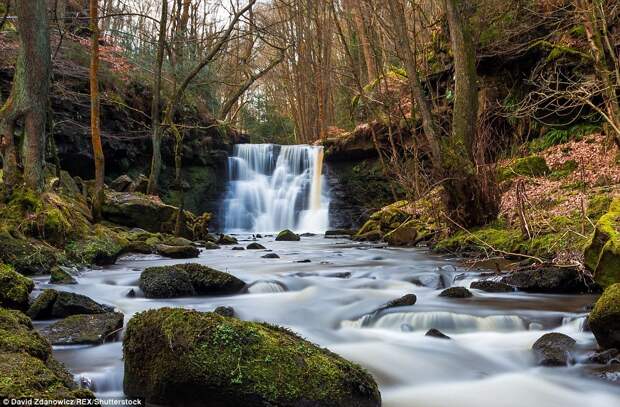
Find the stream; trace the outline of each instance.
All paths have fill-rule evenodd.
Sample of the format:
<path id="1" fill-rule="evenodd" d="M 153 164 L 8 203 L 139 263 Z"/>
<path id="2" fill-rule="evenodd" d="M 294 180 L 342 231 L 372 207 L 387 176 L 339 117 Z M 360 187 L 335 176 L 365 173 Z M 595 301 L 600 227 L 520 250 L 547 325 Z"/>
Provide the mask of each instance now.
<path id="1" fill-rule="evenodd" d="M 114 266 L 81 272 L 77 285 L 56 286 L 48 284 L 46 276 L 37 278 L 37 289 L 52 288 L 84 294 L 99 302 L 112 305 L 125 314 L 125 325 L 136 312 L 166 306 L 211 311 L 221 305 L 232 306 L 240 319 L 264 321 L 288 327 L 308 339 L 362 365 L 371 372 L 379 384 L 384 406 L 393 407 L 515 406 L 610 407 L 620 405 L 620 387 L 585 374 L 591 366 L 579 363 L 565 368 L 547 368 L 536 366 L 530 347 L 545 332 L 562 332 L 575 339 L 580 350 L 577 362 L 596 346 L 593 334 L 584 331 L 585 309 L 596 297 L 585 295 L 544 295 L 521 293 L 488 293 L 472 289 L 473 299 L 438 298 L 440 286 L 468 286 L 480 273 L 459 266 L 456 260 L 429 254 L 424 248 L 408 249 L 392 248 L 318 236 L 302 238 L 301 242 L 276 242 L 272 236 L 257 240 L 282 258 L 263 259 L 264 250 L 233 251 L 230 245 L 218 250 L 203 250 L 197 260 L 173 260 L 154 255 L 126 256 Z M 196 297 L 167 300 L 145 299 L 137 288 L 140 272 L 147 267 L 180 263 L 197 262 L 235 275 L 250 284 L 248 293 L 222 297 Z M 54 355 L 67 366 L 77 379 L 91 384 L 100 398 L 122 398 L 123 366 L 121 341 L 96 346 L 54 347 Z M 413 293 L 418 297 L 416 305 L 391 309 L 373 317 L 366 316 L 380 306 L 407 293 Z M 424 336 L 429 328 L 436 328 L 453 338 L 448 340 Z M 238 236 L 241 245 L 247 245 L 251 236 Z M 127 298 L 126 293 L 133 288 L 139 294 L 134 298 Z"/>

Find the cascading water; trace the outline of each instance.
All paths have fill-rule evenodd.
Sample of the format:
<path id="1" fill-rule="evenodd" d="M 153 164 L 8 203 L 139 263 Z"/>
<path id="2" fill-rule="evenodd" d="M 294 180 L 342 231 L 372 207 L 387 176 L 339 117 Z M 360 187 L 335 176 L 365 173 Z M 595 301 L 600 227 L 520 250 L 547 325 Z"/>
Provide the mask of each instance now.
<path id="1" fill-rule="evenodd" d="M 229 181 L 227 193 L 222 207 L 224 223 L 224 229 L 228 232 L 274 232 L 286 229 L 305 232 L 324 232 L 328 227 L 328 218 L 329 196 L 323 174 L 323 147 L 304 145 L 281 146 L 270 144 L 243 144 L 234 146 L 234 151 L 228 162 L 228 171 Z"/>

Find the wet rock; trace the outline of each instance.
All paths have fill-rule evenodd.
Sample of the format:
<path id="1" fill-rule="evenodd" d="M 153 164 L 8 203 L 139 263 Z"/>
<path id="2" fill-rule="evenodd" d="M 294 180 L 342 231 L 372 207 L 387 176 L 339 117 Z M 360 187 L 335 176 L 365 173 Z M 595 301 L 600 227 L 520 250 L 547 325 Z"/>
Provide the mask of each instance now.
<path id="1" fill-rule="evenodd" d="M 336 229 L 334 230 L 329 230 L 325 232 L 324 237 L 329 238 L 345 237 L 349 237 L 353 236 L 356 232 L 355 230 L 349 229 Z"/>
<path id="2" fill-rule="evenodd" d="M 390 308 L 400 307 L 405 306 L 411 306 L 415 304 L 417 300 L 417 298 L 415 294 L 407 294 L 397 299 L 395 299 L 389 302 L 380 308 L 379 310 L 384 310 Z"/>
<path id="3" fill-rule="evenodd" d="M 351 277 L 352 276 L 351 272 L 337 272 L 333 273 L 329 273 L 324 275 L 324 277 L 333 278 L 337 278 L 346 279 Z"/>
<path id="4" fill-rule="evenodd" d="M 294 262 L 296 263 L 311 263 L 311 260 L 309 259 L 302 259 L 304 260 L 298 260 Z"/>
<path id="5" fill-rule="evenodd" d="M 73 315 L 63 319 L 41 330 L 40 333 L 53 345 L 69 345 L 92 344 L 100 344 L 111 338 L 113 334 L 118 332 L 122 327 L 124 317 L 122 313 L 113 312 L 111 313 L 84 315 Z"/>
<path id="6" fill-rule="evenodd" d="M 611 362 L 620 363 L 620 351 L 615 348 L 611 348 L 600 352 L 596 352 L 588 356 L 585 363 L 602 364 L 607 364 Z"/>
<path id="7" fill-rule="evenodd" d="M 513 292 L 514 288 L 506 283 L 490 280 L 482 280 L 480 281 L 475 281 L 471 283 L 470 288 L 475 289 L 481 290 L 487 292 L 495 293 L 508 292 Z"/>
<path id="8" fill-rule="evenodd" d="M 300 234 L 301 237 L 313 237 L 317 235 L 314 233 L 307 232 L 305 233 Z"/>
<path id="9" fill-rule="evenodd" d="M 451 287 L 442 291 L 439 295 L 440 297 L 459 298 L 469 298 L 473 296 L 473 295 L 467 288 L 463 287 Z"/>
<path id="10" fill-rule="evenodd" d="M 597 301 L 594 308 L 588 318 L 589 326 L 593 333 L 600 347 L 605 349 L 614 348 L 620 348 L 620 283 L 616 283 L 608 287 Z"/>
<path id="11" fill-rule="evenodd" d="M 54 266 L 51 271 L 50 284 L 77 284 L 77 282 L 71 274 L 59 266 Z"/>
<path id="12" fill-rule="evenodd" d="M 233 247 L 232 250 L 238 251 L 242 251 L 246 249 L 245 248 L 240 246 L 235 246 L 237 247 Z"/>
<path id="13" fill-rule="evenodd" d="M 172 246 L 161 244 L 156 246 L 157 253 L 162 256 L 177 259 L 181 259 L 194 258 L 198 257 L 200 253 L 199 249 L 193 246 Z"/>
<path id="14" fill-rule="evenodd" d="M 249 250 L 261 250 L 265 249 L 265 247 L 259 243 L 253 242 L 254 243 L 250 243 L 246 248 Z"/>
<path id="15" fill-rule="evenodd" d="M 193 246 L 193 242 L 188 239 L 181 237 L 176 237 L 165 240 L 164 243 L 165 245 L 174 246 Z"/>
<path id="16" fill-rule="evenodd" d="M 113 180 L 110 184 L 110 188 L 115 191 L 120 192 L 128 192 L 130 187 L 133 182 L 133 180 L 127 175 L 122 175 Z"/>
<path id="17" fill-rule="evenodd" d="M 538 364 L 544 366 L 566 366 L 571 360 L 570 352 L 575 348 L 576 342 L 573 338 L 563 334 L 554 332 L 545 334 L 534 343 L 532 347 Z"/>
<path id="18" fill-rule="evenodd" d="M 517 270 L 502 278 L 500 282 L 513 286 L 522 291 L 540 293 L 583 293 L 587 292 L 591 289 L 586 283 L 586 279 L 576 267 L 560 267 L 548 265 L 543 265 L 524 269 Z"/>
<path id="19" fill-rule="evenodd" d="M 203 247 L 206 250 L 213 250 L 220 249 L 221 247 L 215 243 L 209 241 L 205 241 L 207 242 L 204 242 Z"/>
<path id="20" fill-rule="evenodd" d="M 371 230 L 369 231 L 364 233 L 360 233 L 356 234 L 353 238 L 353 240 L 358 241 L 364 241 L 375 242 L 379 241 L 383 238 L 383 234 L 378 230 Z"/>
<path id="21" fill-rule="evenodd" d="M 238 240 L 235 237 L 227 235 L 221 234 L 217 240 L 217 244 L 222 245 L 231 245 L 238 244 Z"/>
<path id="22" fill-rule="evenodd" d="M 435 289 L 440 289 L 445 288 L 446 284 L 443 280 L 442 275 L 437 273 L 425 273 L 427 274 L 422 274 L 412 277 L 406 280 L 416 285 L 421 286 L 427 287 Z"/>
<path id="23" fill-rule="evenodd" d="M 377 407 L 381 404 L 379 391 L 372 377 L 362 368 L 301 338 L 289 330 L 267 324 L 222 317 L 214 313 L 202 313 L 190 310 L 165 308 L 138 313 L 128 324 L 123 346 L 125 366 L 124 392 L 129 397 L 143 397 L 147 403 L 170 405 L 194 405 L 196 400 L 209 400 L 210 404 L 220 406 L 245 406 L 274 405 L 295 407 L 310 406 L 338 406 Z"/>
<path id="24" fill-rule="evenodd" d="M 277 259 L 281 257 L 275 253 L 268 253 L 260 257 L 262 258 L 271 259 Z"/>
<path id="25" fill-rule="evenodd" d="M 219 295 L 237 293 L 244 289 L 245 283 L 241 280 L 230 274 L 212 269 L 203 265 L 191 264 L 180 264 L 172 266 L 167 266 L 147 268 L 140 276 L 139 285 L 147 298 L 170 298 L 197 295 Z"/>
<path id="26" fill-rule="evenodd" d="M 136 297 L 136 293 L 134 289 L 130 289 L 126 294 L 126 297 L 129 298 L 134 298 Z"/>
<path id="27" fill-rule="evenodd" d="M 275 240 L 278 241 L 299 241 L 301 237 L 290 230 L 287 229 L 282 231 L 276 236 Z"/>
<path id="28" fill-rule="evenodd" d="M 599 366 L 592 366 L 586 369 L 586 373 L 591 376 L 597 379 L 601 379 L 612 384 L 616 385 L 620 384 L 620 363 L 612 363 L 607 365 Z"/>
<path id="29" fill-rule="evenodd" d="M 84 295 L 50 289 L 46 289 L 37 297 L 28 310 L 27 314 L 33 319 L 39 320 L 44 319 L 62 318 L 73 315 L 80 314 L 97 314 L 109 312 L 114 308 L 100 304 L 89 298 Z"/>
<path id="30" fill-rule="evenodd" d="M 22 310 L 27 310 L 29 303 L 29 293 L 34 289 L 34 284 L 32 280 L 23 276 L 15 271 L 11 266 L 0 264 L 0 306 L 10 308 Z"/>
<path id="31" fill-rule="evenodd" d="M 426 336 L 442 339 L 451 339 L 450 337 L 444 334 L 440 331 L 437 329 L 433 328 L 429 330 L 428 330 L 425 335 Z"/>
<path id="32" fill-rule="evenodd" d="M 235 312 L 233 307 L 227 306 L 218 306 L 213 312 L 219 315 L 226 317 L 233 317 L 235 316 Z"/>

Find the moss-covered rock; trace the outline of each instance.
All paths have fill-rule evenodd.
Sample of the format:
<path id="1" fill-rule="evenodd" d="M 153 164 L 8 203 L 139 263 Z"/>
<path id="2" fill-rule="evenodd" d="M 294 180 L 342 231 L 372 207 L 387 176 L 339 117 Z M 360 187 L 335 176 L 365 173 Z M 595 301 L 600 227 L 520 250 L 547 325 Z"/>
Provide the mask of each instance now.
<path id="1" fill-rule="evenodd" d="M 97 225 L 91 234 L 85 238 L 68 244 L 66 248 L 67 256 L 74 261 L 82 264 L 109 265 L 114 264 L 120 255 L 125 251 L 125 247 L 128 245 L 128 241 L 122 238 L 121 235 L 102 225 Z"/>
<path id="2" fill-rule="evenodd" d="M 120 313 L 112 312 L 110 313 L 85 315 L 83 314 L 70 316 L 59 321 L 41 330 L 41 334 L 53 345 L 101 344 L 112 335 L 122 329 L 124 316 Z"/>
<path id="3" fill-rule="evenodd" d="M 404 223 L 399 226 L 395 229 L 387 233 L 383 238 L 389 245 L 394 246 L 413 246 L 417 243 L 418 233 L 418 226 L 417 221 L 412 220 Z"/>
<path id="4" fill-rule="evenodd" d="M 53 266 L 57 264 L 57 252 L 44 245 L 32 243 L 28 240 L 15 238 L 7 232 L 0 231 L 0 261 L 13 266 L 15 270 L 24 275 L 44 274 L 48 274 Z"/>
<path id="5" fill-rule="evenodd" d="M 198 257 L 200 253 L 199 249 L 192 245 L 182 246 L 173 246 L 164 244 L 156 245 L 156 250 L 159 255 L 166 257 L 177 259 L 181 259 L 194 258 Z"/>
<path id="6" fill-rule="evenodd" d="M 514 161 L 507 166 L 500 169 L 499 172 L 499 179 L 502 181 L 507 180 L 513 177 L 517 176 L 538 177 L 548 175 L 551 171 L 547 165 L 545 159 L 539 156 L 533 155 L 526 157 L 520 158 Z"/>
<path id="7" fill-rule="evenodd" d="M 265 248 L 264 246 L 256 242 L 251 242 L 246 248 L 249 250 L 264 250 Z"/>
<path id="8" fill-rule="evenodd" d="M 33 329 L 30 319 L 22 313 L 16 310 L 8 310 L 0 307 L 0 352 L 24 352 L 32 356 L 40 359 L 46 361 L 51 353 L 51 347 L 47 341 Z"/>
<path id="9" fill-rule="evenodd" d="M 372 377 L 358 366 L 301 338 L 285 329 L 261 323 L 248 322 L 215 314 L 179 309 L 164 308 L 140 313 L 129 322 L 124 339 L 124 350 L 125 369 L 124 390 L 128 397 L 144 397 L 147 403 L 192 406 L 202 405 L 203 400 L 208 400 L 214 405 L 225 406 L 255 405 L 361 407 L 381 405 L 380 394 Z"/>
<path id="10" fill-rule="evenodd" d="M 77 284 L 77 282 L 74 278 L 70 273 L 59 266 L 52 267 L 50 279 L 50 284 Z"/>
<path id="11" fill-rule="evenodd" d="M 239 242 L 238 241 L 235 237 L 223 234 L 221 234 L 217 240 L 216 244 L 223 245 L 231 245 L 236 244 Z"/>
<path id="12" fill-rule="evenodd" d="M 219 295 L 236 293 L 241 291 L 245 287 L 245 283 L 241 280 L 230 274 L 215 270 L 211 268 L 198 264 L 193 264 L 181 264 L 170 266 L 154 267 L 145 269 L 141 275 L 139 284 L 141 289 L 147 298 L 169 298 L 196 295 Z"/>
<path id="13" fill-rule="evenodd" d="M 301 237 L 290 230 L 287 229 L 282 231 L 276 236 L 276 241 L 299 241 Z"/>
<path id="14" fill-rule="evenodd" d="M 29 300 L 29 295 L 34 287 L 34 283 L 29 279 L 14 271 L 12 267 L 4 264 L 0 264 L 0 306 L 10 308 L 25 310 L 28 308 Z"/>
<path id="15" fill-rule="evenodd" d="M 27 314 L 32 318 L 38 320 L 44 319 L 61 318 L 73 315 L 82 314 L 99 314 L 112 311 L 111 307 L 100 304 L 89 298 L 84 295 L 50 289 L 46 289 L 37 297 L 28 310 Z"/>
<path id="16" fill-rule="evenodd" d="M 607 287 L 602 295 L 596 303 L 594 308 L 590 314 L 588 319 L 589 325 L 600 346 L 604 348 L 613 348 L 620 349 L 620 282 Z"/>
<path id="17" fill-rule="evenodd" d="M 584 263 L 587 268 L 594 272 L 595 279 L 598 284 L 604 287 L 620 282 L 620 198 L 615 198 L 606 214 L 601 217 L 596 224 L 594 233 L 584 252 Z"/>

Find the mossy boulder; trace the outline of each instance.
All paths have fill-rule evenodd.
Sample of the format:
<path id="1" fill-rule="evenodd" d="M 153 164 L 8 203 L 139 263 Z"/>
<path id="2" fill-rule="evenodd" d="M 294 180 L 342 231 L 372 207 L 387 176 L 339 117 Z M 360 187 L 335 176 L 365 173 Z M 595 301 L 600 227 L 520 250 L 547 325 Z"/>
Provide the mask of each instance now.
<path id="1" fill-rule="evenodd" d="M 526 157 L 520 158 L 499 170 L 499 179 L 502 181 L 507 180 L 516 176 L 537 177 L 548 175 L 551 171 L 543 157 L 534 155 Z"/>
<path id="2" fill-rule="evenodd" d="M 118 258 L 124 251 L 128 243 L 126 239 L 122 238 L 121 235 L 103 225 L 97 225 L 91 234 L 83 239 L 71 242 L 67 245 L 66 250 L 67 256 L 72 260 L 78 263 L 85 264 L 93 264 L 101 266 L 114 264 Z"/>
<path id="3" fill-rule="evenodd" d="M 300 235 L 296 234 L 287 228 L 286 230 L 284 230 L 279 233 L 278 234 L 275 239 L 277 241 L 300 241 Z"/>
<path id="4" fill-rule="evenodd" d="M 33 330 L 32 324 L 29 318 L 22 313 L 16 310 L 9 310 L 4 308 L 0 308 L 0 352 L 24 352 L 45 362 L 51 353 L 51 346 L 43 337 Z"/>
<path id="5" fill-rule="evenodd" d="M 203 313 L 191 310 L 164 308 L 140 313 L 130 320 L 125 334 L 123 348 L 125 365 L 124 392 L 129 397 L 143 397 L 147 403 L 183 406 L 200 406 L 207 400 L 213 405 L 225 407 L 253 405 L 359 407 L 381 405 L 380 393 L 372 377 L 360 367 L 299 337 L 286 329 L 262 323 L 248 322 L 211 313 Z"/>
<path id="6" fill-rule="evenodd" d="M 50 279 L 50 284 L 77 284 L 77 282 L 73 276 L 66 270 L 59 266 L 52 267 Z"/>
<path id="7" fill-rule="evenodd" d="M 235 237 L 227 235 L 221 234 L 217 240 L 216 244 L 223 245 L 233 245 L 238 243 L 238 241 Z"/>
<path id="8" fill-rule="evenodd" d="M 383 238 L 390 246 L 413 246 L 417 243 L 419 234 L 418 231 L 418 221 L 411 220 L 402 224 L 395 229 L 387 233 Z"/>
<path id="9" fill-rule="evenodd" d="M 87 314 L 73 315 L 63 319 L 41 330 L 41 335 L 47 339 L 53 345 L 101 344 L 122 328 L 124 317 L 122 313 L 112 312 L 100 314 Z"/>
<path id="10" fill-rule="evenodd" d="M 265 248 L 264 246 L 256 242 L 252 242 L 254 243 L 250 243 L 246 248 L 249 250 L 264 250 Z"/>
<path id="11" fill-rule="evenodd" d="M 25 310 L 28 308 L 29 300 L 29 293 L 34 289 L 34 284 L 31 279 L 25 277 L 18 273 L 10 266 L 4 264 L 0 264 L 0 306 L 10 308 Z"/>
<path id="12" fill-rule="evenodd" d="M 467 288 L 463 287 L 456 286 L 454 287 L 450 287 L 442 291 L 439 295 L 440 297 L 457 298 L 469 298 L 473 296 L 473 294 Z"/>
<path id="13" fill-rule="evenodd" d="M 620 283 L 616 283 L 606 288 L 603 294 L 598 300 L 588 318 L 589 326 L 597 340 L 598 344 L 603 348 L 613 348 L 620 349 Z"/>
<path id="14" fill-rule="evenodd" d="M 218 295 L 231 294 L 239 292 L 245 287 L 245 282 L 228 273 L 223 272 L 198 264 L 189 263 L 170 266 L 154 267 L 145 269 L 140 278 L 139 284 L 141 289 L 147 298 L 168 298 L 197 295 Z"/>
<path id="15" fill-rule="evenodd" d="M 183 259 L 194 258 L 198 257 L 200 253 L 199 249 L 192 245 L 180 246 L 173 246 L 164 244 L 156 245 L 156 250 L 159 255 L 166 257 L 177 259 Z"/>
<path id="16" fill-rule="evenodd" d="M 32 318 L 37 320 L 59 318 L 64 318 L 68 316 L 80 314 L 99 314 L 113 311 L 112 307 L 100 304 L 84 295 L 50 289 L 46 289 L 37 297 L 28 310 L 27 314 Z"/>
<path id="17" fill-rule="evenodd" d="M 584 262 L 586 267 L 590 270 L 594 272 L 594 277 L 597 283 L 603 287 L 609 286 L 620 281 L 620 197 L 616 197 L 610 206 L 608 212 L 599 219 L 592 237 L 584 252 Z"/>
<path id="18" fill-rule="evenodd" d="M 0 227 L 0 262 L 11 265 L 18 272 L 24 275 L 44 274 L 48 274 L 53 266 L 57 264 L 57 252 L 49 247 L 34 243 L 24 239 L 19 239 L 15 238 L 7 232 L 2 232 Z"/>

